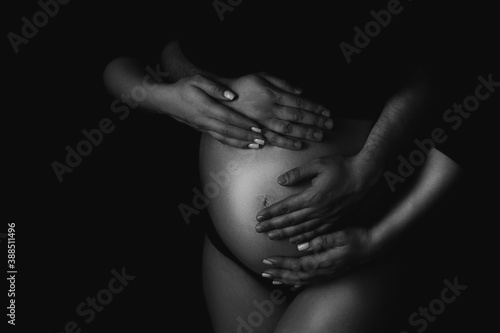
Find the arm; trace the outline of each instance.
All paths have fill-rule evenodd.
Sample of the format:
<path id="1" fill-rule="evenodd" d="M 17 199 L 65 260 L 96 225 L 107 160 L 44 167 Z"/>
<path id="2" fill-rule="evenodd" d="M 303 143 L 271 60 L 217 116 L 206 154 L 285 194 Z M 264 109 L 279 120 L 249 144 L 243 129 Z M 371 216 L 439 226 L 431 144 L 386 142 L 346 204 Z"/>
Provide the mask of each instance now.
<path id="1" fill-rule="evenodd" d="M 300 258 L 275 257 L 267 258 L 265 262 L 273 268 L 266 269 L 266 273 L 271 274 L 271 278 L 287 284 L 299 285 L 309 283 L 317 279 L 332 278 L 361 263 L 372 260 L 392 248 L 395 243 L 412 228 L 418 226 L 419 221 L 423 221 L 438 205 L 441 199 L 452 187 L 461 173 L 460 167 L 446 156 L 437 150 L 432 149 L 425 164 L 421 168 L 414 183 L 407 191 L 384 215 L 373 227 L 349 228 L 336 232 L 323 235 L 301 245 L 301 249 L 308 254 Z"/>
<path id="2" fill-rule="evenodd" d="M 353 156 L 345 156 L 331 155 L 322 157 L 290 170 L 278 177 L 279 184 L 283 186 L 292 186 L 304 181 L 311 181 L 311 185 L 302 192 L 291 196 L 266 208 L 257 214 L 257 232 L 272 232 L 273 240 L 289 237 L 291 242 L 297 244 L 312 239 L 318 235 L 325 233 L 340 222 L 342 218 L 348 216 L 350 212 L 379 180 L 388 160 L 395 156 L 401 144 L 409 139 L 426 109 L 431 96 L 428 80 L 423 70 L 418 70 L 398 92 L 388 100 L 378 120 L 372 129 L 361 151 Z"/>
<path id="3" fill-rule="evenodd" d="M 224 105 L 257 122 L 262 126 L 262 133 L 269 143 L 281 147 L 291 149 L 301 149 L 300 138 L 312 141 L 320 141 L 323 136 L 323 130 L 330 130 L 333 126 L 333 121 L 329 119 L 330 111 L 318 104 L 305 99 L 300 96 L 301 90 L 288 82 L 263 72 L 246 75 L 238 78 L 225 78 L 196 66 L 185 56 L 178 42 L 174 41 L 166 45 L 162 52 L 162 65 L 170 74 L 170 78 L 174 81 L 195 75 L 203 77 L 227 87 L 236 93 L 237 97 L 229 101 L 219 101 Z"/>

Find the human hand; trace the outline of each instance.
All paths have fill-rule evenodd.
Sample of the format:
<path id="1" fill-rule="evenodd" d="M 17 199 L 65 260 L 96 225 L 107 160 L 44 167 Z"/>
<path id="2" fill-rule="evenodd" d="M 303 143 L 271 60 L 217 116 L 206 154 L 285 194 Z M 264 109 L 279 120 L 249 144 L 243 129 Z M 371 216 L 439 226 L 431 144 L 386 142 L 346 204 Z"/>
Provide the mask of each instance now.
<path id="1" fill-rule="evenodd" d="M 349 156 L 329 155 L 315 159 L 288 171 L 278 177 L 278 183 L 283 186 L 291 186 L 309 180 L 310 184 L 304 191 L 288 197 L 264 209 L 257 214 L 256 232 L 268 232 L 268 238 L 275 240 L 289 237 L 291 243 L 296 244 L 310 240 L 337 227 L 343 218 L 348 216 L 353 209 L 373 186 L 381 175 L 381 166 L 368 164 L 365 158 L 358 155 Z"/>
<path id="2" fill-rule="evenodd" d="M 378 253 L 378 248 L 372 236 L 371 230 L 367 228 L 351 228 L 319 236 L 310 241 L 302 250 L 309 253 L 299 258 L 293 257 L 287 257 L 275 256 L 264 259 L 263 262 L 270 267 L 264 271 L 263 276 L 267 278 L 272 279 L 274 284 L 285 284 L 297 286 L 307 285 L 311 283 L 334 278 L 349 271 L 351 269 L 374 258 Z"/>
<path id="3" fill-rule="evenodd" d="M 234 100 L 222 103 L 263 126 L 263 134 L 269 143 L 279 147 L 296 150 L 301 148 L 302 144 L 300 140 L 320 141 L 323 137 L 323 130 L 333 129 L 333 122 L 329 117 L 331 112 L 319 104 L 311 102 L 301 96 L 301 90 L 287 82 L 266 73 L 256 73 L 233 79 L 222 79 L 220 80 L 238 95 Z"/>
<path id="4" fill-rule="evenodd" d="M 157 94 L 155 101 L 157 108 L 170 115 L 177 120 L 211 136 L 215 139 L 224 144 L 239 148 L 257 148 L 264 143 L 264 136 L 259 133 L 259 124 L 243 115 L 220 103 L 222 101 L 229 101 L 235 97 L 234 92 L 222 85 L 200 75 L 196 75 L 184 78 L 171 85 L 165 85 Z"/>

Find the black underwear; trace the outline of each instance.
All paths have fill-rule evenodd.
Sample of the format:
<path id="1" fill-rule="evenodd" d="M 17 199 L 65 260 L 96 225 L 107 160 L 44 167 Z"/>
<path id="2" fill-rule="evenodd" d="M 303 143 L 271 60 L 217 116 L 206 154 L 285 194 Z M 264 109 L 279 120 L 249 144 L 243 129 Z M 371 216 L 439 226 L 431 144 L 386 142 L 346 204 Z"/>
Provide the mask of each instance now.
<path id="1" fill-rule="evenodd" d="M 265 286 L 268 287 L 272 284 L 271 279 L 265 278 L 258 274 L 253 271 L 245 265 L 229 250 L 220 237 L 215 229 L 211 220 L 210 219 L 206 225 L 206 230 L 207 236 L 216 249 L 222 254 L 235 263 L 258 281 Z M 284 292 L 288 299 L 295 297 L 297 293 L 302 288 L 296 288 L 292 286 L 283 284 L 284 285 L 273 285 L 274 288 L 279 289 Z"/>

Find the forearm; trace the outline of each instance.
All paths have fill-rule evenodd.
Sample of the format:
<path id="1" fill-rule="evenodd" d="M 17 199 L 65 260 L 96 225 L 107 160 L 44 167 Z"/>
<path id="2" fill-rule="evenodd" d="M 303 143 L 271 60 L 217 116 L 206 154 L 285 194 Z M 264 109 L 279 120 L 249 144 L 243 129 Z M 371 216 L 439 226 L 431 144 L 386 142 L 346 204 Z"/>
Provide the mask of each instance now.
<path id="1" fill-rule="evenodd" d="M 376 252 L 387 248 L 410 228 L 417 223 L 437 206 L 441 198 L 445 195 L 455 182 L 461 173 L 460 167 L 445 155 L 434 148 L 429 154 L 425 164 L 421 168 L 420 172 L 412 185 L 399 200 L 372 229 L 372 237 Z"/>
<path id="2" fill-rule="evenodd" d="M 154 78 L 142 67 L 137 62 L 131 58 L 122 57 L 114 60 L 109 63 L 104 71 L 103 77 L 106 88 L 113 96 L 129 103 L 134 107 L 140 107 L 147 110 L 159 113 L 165 113 L 159 108 L 157 98 L 166 84 L 156 82 Z M 164 75 L 163 79 L 168 76 Z"/>
<path id="3" fill-rule="evenodd" d="M 361 160 L 368 165 L 366 168 L 368 176 L 375 176 L 378 178 L 390 159 L 394 157 L 402 144 L 408 141 L 414 133 L 425 113 L 431 98 L 431 92 L 430 81 L 422 67 L 416 70 L 403 87 L 388 100 L 379 118 L 372 129 L 361 152 L 358 154 Z"/>

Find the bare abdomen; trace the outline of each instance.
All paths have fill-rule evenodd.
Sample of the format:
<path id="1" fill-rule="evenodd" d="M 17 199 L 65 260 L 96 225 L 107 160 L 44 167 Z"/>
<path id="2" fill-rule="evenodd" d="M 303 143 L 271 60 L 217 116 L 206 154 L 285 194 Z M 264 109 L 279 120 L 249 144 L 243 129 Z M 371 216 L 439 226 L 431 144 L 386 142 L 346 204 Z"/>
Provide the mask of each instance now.
<path id="1" fill-rule="evenodd" d="M 277 177 L 284 172 L 318 157 L 331 154 L 350 155 L 357 153 L 362 147 L 373 124 L 373 121 L 336 119 L 335 127 L 324 139 L 321 143 L 306 143 L 301 151 L 292 151 L 267 145 L 258 150 L 233 148 L 222 144 L 203 133 L 200 144 L 200 173 L 202 185 L 210 199 L 208 210 L 215 228 L 223 241 L 232 253 L 253 271 L 260 274 L 265 268 L 262 259 L 274 255 L 298 256 L 302 254 L 287 240 L 269 240 L 266 233 L 260 234 L 255 231 L 256 215 L 263 208 L 302 190 L 305 185 L 289 187 L 280 186 L 277 182 Z"/>

